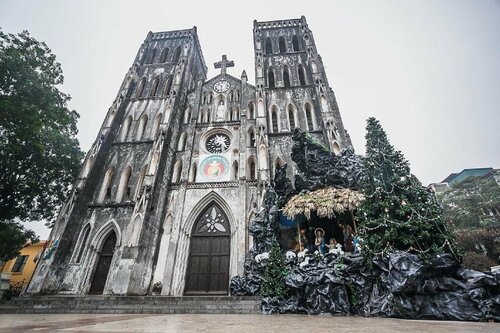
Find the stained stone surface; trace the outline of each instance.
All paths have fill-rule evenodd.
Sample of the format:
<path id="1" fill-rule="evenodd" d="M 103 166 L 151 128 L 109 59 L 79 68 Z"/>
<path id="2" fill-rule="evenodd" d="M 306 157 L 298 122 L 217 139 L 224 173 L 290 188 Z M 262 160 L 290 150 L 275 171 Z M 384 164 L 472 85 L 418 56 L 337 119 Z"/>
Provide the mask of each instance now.
<path id="1" fill-rule="evenodd" d="M 67 315 L 23 314 L 0 315 L 0 333 L 7 332 L 305 332 L 305 331 L 318 333 L 323 332 L 383 332 L 387 333 L 398 332 L 462 332 L 489 333 L 500 332 L 500 324 L 446 321 L 420 321 L 379 318 L 349 317 L 285 315 L 151 315 Z"/>

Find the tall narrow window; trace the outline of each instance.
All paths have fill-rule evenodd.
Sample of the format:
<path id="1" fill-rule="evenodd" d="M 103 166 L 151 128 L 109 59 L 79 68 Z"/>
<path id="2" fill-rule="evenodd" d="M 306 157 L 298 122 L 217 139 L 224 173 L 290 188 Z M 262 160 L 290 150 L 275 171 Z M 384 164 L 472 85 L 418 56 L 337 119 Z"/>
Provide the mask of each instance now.
<path id="1" fill-rule="evenodd" d="M 284 87 L 290 87 L 290 80 L 288 68 L 287 66 L 284 66 L 283 73 L 283 77 Z"/>
<path id="2" fill-rule="evenodd" d="M 27 255 L 19 255 L 16 260 L 13 266 L 12 267 L 11 272 L 16 273 L 21 273 L 23 270 L 27 261 L 29 256 Z"/>
<path id="3" fill-rule="evenodd" d="M 149 95 L 151 97 L 153 97 L 157 95 L 157 92 L 159 84 L 159 77 L 156 77 L 153 81 Z"/>
<path id="4" fill-rule="evenodd" d="M 126 141 L 126 140 L 128 137 L 130 131 L 132 120 L 132 116 L 128 116 L 125 121 L 122 127 L 120 141 Z"/>
<path id="5" fill-rule="evenodd" d="M 171 76 L 167 78 L 165 86 L 165 93 L 164 95 L 168 97 L 170 94 L 171 89 L 172 85 L 172 78 Z"/>
<path id="6" fill-rule="evenodd" d="M 268 71 L 268 87 L 270 88 L 274 88 L 275 86 L 275 82 L 274 73 L 272 68 L 271 67 Z"/>
<path id="7" fill-rule="evenodd" d="M 158 49 L 154 48 L 151 53 L 150 58 L 148 63 L 151 64 L 153 64 L 156 56 L 157 50 Z"/>
<path id="8" fill-rule="evenodd" d="M 278 41 L 279 45 L 279 49 L 280 53 L 286 53 L 287 49 L 286 51 L 286 46 L 285 39 L 283 37 L 279 37 Z"/>
<path id="9" fill-rule="evenodd" d="M 249 147 L 255 147 L 255 133 L 253 128 L 250 128 L 249 131 L 249 137 L 248 135 L 249 143 Z"/>
<path id="10" fill-rule="evenodd" d="M 298 70 L 299 80 L 300 85 L 306 85 L 306 83 L 304 71 L 302 66 L 300 65 Z"/>
<path id="11" fill-rule="evenodd" d="M 234 120 L 233 115 L 234 117 L 233 112 L 233 110 L 231 106 L 229 109 L 229 110 L 228 114 L 229 118 L 230 121 Z"/>
<path id="12" fill-rule="evenodd" d="M 168 55 L 169 51 L 169 50 L 168 46 L 167 48 L 164 48 L 161 55 L 160 60 L 160 62 L 165 63 L 167 60 Z"/>
<path id="13" fill-rule="evenodd" d="M 181 178 L 182 170 L 182 161 L 177 161 L 175 165 L 174 164 L 174 168 L 172 176 L 172 182 L 175 183 L 179 183 Z"/>
<path id="14" fill-rule="evenodd" d="M 75 262 L 79 263 L 81 260 L 82 256 L 85 251 L 88 239 L 90 233 L 90 229 L 91 229 L 89 224 L 88 223 L 85 227 L 83 233 L 82 231 L 82 236 L 80 244 L 78 251 L 78 254 L 76 258 Z"/>
<path id="15" fill-rule="evenodd" d="M 138 200 L 141 194 L 141 191 L 144 181 L 148 167 L 148 164 L 147 164 L 143 166 L 139 174 L 134 195 L 134 200 Z M 155 163 L 157 162 L 152 160 L 151 163 Z M 155 157 L 154 155 L 153 158 Z"/>
<path id="16" fill-rule="evenodd" d="M 254 119 L 255 117 L 255 110 L 253 102 L 252 102 L 248 104 L 248 119 Z"/>
<path id="17" fill-rule="evenodd" d="M 142 97 L 144 91 L 146 80 L 144 77 L 140 82 L 138 88 L 137 86 L 136 94 L 136 98 L 138 98 Z"/>
<path id="18" fill-rule="evenodd" d="M 181 48 L 179 45 L 175 50 L 172 62 L 177 63 L 179 61 L 181 53 Z"/>
<path id="19" fill-rule="evenodd" d="M 155 140 L 159 133 L 160 126 L 161 124 L 162 112 L 155 117 L 153 127 L 151 138 L 153 140 Z"/>
<path id="20" fill-rule="evenodd" d="M 290 127 L 290 131 L 294 131 L 293 130 L 295 127 L 295 116 L 293 107 L 290 105 L 288 108 L 288 115 Z"/>
<path id="21" fill-rule="evenodd" d="M 255 180 L 256 178 L 255 162 L 254 162 L 253 158 L 249 160 L 249 179 L 251 180 Z"/>
<path id="22" fill-rule="evenodd" d="M 143 138 L 147 124 L 148 119 L 147 115 L 142 115 L 139 121 L 139 123 L 137 128 L 136 137 L 136 141 L 142 141 L 143 139 Z"/>
<path id="23" fill-rule="evenodd" d="M 190 182 L 196 182 L 197 166 L 198 165 L 194 162 L 191 167 L 190 176 Z"/>
<path id="24" fill-rule="evenodd" d="M 129 200 L 130 199 L 131 191 L 129 187 L 129 184 L 132 170 L 131 166 L 127 166 L 122 172 L 116 196 L 116 202 L 121 202 L 125 200 Z"/>
<path id="25" fill-rule="evenodd" d="M 187 135 L 186 132 L 182 132 L 179 138 L 177 149 L 177 151 L 184 151 L 185 149 Z"/>
<path id="26" fill-rule="evenodd" d="M 278 114 L 277 110 L 275 106 L 274 105 L 271 111 L 271 120 L 273 133 L 278 133 Z"/>
<path id="27" fill-rule="evenodd" d="M 233 173 L 233 180 L 238 180 L 238 163 L 239 162 L 235 161 L 233 163 L 233 171 L 232 169 Z"/>
<path id="28" fill-rule="evenodd" d="M 305 111 L 307 123 L 308 129 L 310 131 L 314 130 L 314 125 L 313 120 L 311 107 L 309 103 L 306 103 L 305 107 Z"/>
<path id="29" fill-rule="evenodd" d="M 293 36 L 292 39 L 292 40 L 293 51 L 297 51 L 301 50 L 299 48 L 299 44 L 297 36 Z"/>
<path id="30" fill-rule="evenodd" d="M 273 53 L 271 38 L 270 40 L 269 36 L 266 40 L 265 48 L 266 52 L 267 55 L 268 53 L 268 55 Z"/>
<path id="31" fill-rule="evenodd" d="M 104 177 L 98 198 L 98 202 L 101 203 L 105 201 L 103 200 L 109 200 L 111 197 L 111 193 L 112 183 L 114 176 L 115 172 L 115 168 L 113 167 L 109 167 Z"/>
<path id="32" fill-rule="evenodd" d="M 184 119 L 184 121 L 182 121 L 186 124 L 189 123 L 189 122 L 191 118 L 191 109 L 192 108 L 188 107 L 185 112 Z"/>

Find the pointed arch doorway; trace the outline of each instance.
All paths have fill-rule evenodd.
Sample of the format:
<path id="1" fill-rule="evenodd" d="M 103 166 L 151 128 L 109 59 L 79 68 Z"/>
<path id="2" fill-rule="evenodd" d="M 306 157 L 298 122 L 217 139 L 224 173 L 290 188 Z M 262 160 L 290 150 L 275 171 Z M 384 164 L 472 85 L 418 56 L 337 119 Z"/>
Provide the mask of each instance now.
<path id="1" fill-rule="evenodd" d="M 211 203 L 207 207 L 197 219 L 194 224 L 191 236 L 184 295 L 224 295 L 228 294 L 229 279 L 230 241 L 230 225 L 227 216 L 219 206 L 215 203 Z"/>
<path id="2" fill-rule="evenodd" d="M 117 238 L 115 233 L 113 229 L 107 236 L 102 245 L 101 250 L 98 255 L 98 258 L 91 285 L 89 292 L 89 294 L 102 294 L 104 290 L 105 285 L 113 257 L 117 239 Z"/>

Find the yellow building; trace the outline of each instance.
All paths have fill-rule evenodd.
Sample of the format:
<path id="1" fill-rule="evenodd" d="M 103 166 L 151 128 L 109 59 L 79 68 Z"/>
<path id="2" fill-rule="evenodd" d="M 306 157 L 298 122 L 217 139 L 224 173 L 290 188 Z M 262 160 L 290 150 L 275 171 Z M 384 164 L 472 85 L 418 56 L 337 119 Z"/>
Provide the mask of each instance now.
<path id="1" fill-rule="evenodd" d="M 29 245 L 20 250 L 20 254 L 15 258 L 10 260 L 3 266 L 2 273 L 9 273 L 11 276 L 10 280 L 10 284 L 21 282 L 25 285 L 29 282 L 34 272 L 36 266 L 36 262 L 40 259 L 41 254 L 45 246 L 47 241 L 41 241 L 35 244 Z"/>

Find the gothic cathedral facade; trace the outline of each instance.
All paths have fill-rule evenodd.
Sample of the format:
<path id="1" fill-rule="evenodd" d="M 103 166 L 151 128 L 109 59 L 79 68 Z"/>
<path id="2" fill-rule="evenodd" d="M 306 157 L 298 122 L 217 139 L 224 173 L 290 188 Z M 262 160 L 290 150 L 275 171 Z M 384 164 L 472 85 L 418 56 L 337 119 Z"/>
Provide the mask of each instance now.
<path id="1" fill-rule="evenodd" d="M 63 207 L 52 231 L 50 245 L 44 252 L 27 290 L 31 294 L 201 295 L 206 294 L 228 294 L 230 277 L 243 274 L 244 259 L 253 245 L 248 229 L 253 217 L 260 207 L 263 193 L 272 180 L 276 165 L 288 164 L 287 174 L 292 179 L 295 172 L 290 156 L 293 129 L 297 127 L 310 133 L 336 153 L 352 144 L 344 128 L 333 91 L 330 87 L 311 32 L 304 17 L 296 19 L 261 22 L 254 21 L 255 86 L 249 83 L 245 70 L 238 79 L 226 73 L 234 64 L 225 57 L 214 65 L 221 73 L 209 79 L 196 29 L 149 33 L 130 68 L 86 158 L 70 199 Z"/>

